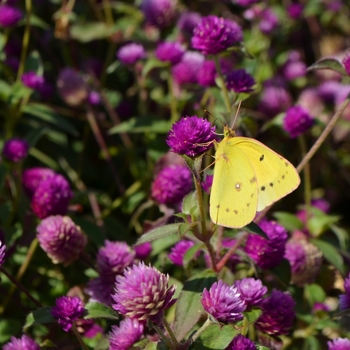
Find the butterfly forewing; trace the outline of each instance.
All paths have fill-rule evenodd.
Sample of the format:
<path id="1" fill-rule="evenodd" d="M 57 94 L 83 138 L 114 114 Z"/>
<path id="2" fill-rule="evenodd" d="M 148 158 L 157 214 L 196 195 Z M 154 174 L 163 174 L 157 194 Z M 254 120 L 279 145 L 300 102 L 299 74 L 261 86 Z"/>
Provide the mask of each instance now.
<path id="1" fill-rule="evenodd" d="M 217 147 L 213 182 L 210 200 L 210 216 L 212 221 L 217 224 L 226 227 L 239 228 L 244 226 L 252 221 L 256 215 L 258 200 L 257 178 L 252 165 L 248 157 L 235 145 L 234 138 L 225 138 Z"/>
<path id="2" fill-rule="evenodd" d="M 263 144 L 251 138 L 235 137 L 233 140 L 234 145 L 250 159 L 257 179 L 258 193 L 258 202 L 257 211 L 261 211 L 268 206 L 290 193 L 297 188 L 300 183 L 300 177 L 293 165 L 284 158 Z"/>

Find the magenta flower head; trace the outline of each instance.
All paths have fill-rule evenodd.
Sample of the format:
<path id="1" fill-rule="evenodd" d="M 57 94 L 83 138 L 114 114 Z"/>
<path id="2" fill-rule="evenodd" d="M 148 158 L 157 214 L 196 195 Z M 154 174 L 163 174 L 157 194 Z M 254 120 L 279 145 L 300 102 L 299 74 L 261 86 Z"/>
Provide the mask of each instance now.
<path id="1" fill-rule="evenodd" d="M 14 138 L 7 140 L 4 145 L 2 152 L 5 157 L 9 160 L 15 163 L 19 162 L 27 156 L 29 148 L 30 147 L 27 141 L 23 139 L 19 138 Z"/>
<path id="2" fill-rule="evenodd" d="M 183 259 L 186 252 L 195 244 L 191 241 L 187 240 L 180 240 L 176 245 L 171 248 L 171 251 L 168 256 L 169 258 L 174 264 L 178 266 L 183 267 Z"/>
<path id="3" fill-rule="evenodd" d="M 276 29 L 279 23 L 278 18 L 274 12 L 270 9 L 266 8 L 261 11 L 260 16 L 261 16 L 260 20 L 259 27 L 262 33 L 269 35 L 272 31 Z"/>
<path id="4" fill-rule="evenodd" d="M 109 350 L 126 350 L 132 348 L 133 344 L 140 340 L 144 330 L 144 324 L 135 319 L 127 318 L 120 322 L 119 326 L 112 326 L 112 330 L 109 334 L 110 346 Z"/>
<path id="5" fill-rule="evenodd" d="M 237 93 L 248 93 L 254 91 L 253 87 L 256 83 L 253 77 L 243 69 L 240 69 L 232 71 L 230 73 L 226 75 L 226 85 L 229 90 L 232 90 Z"/>
<path id="6" fill-rule="evenodd" d="M 297 3 L 293 3 L 287 6 L 287 12 L 290 18 L 294 19 L 298 19 L 302 14 L 304 10 L 304 5 L 302 4 Z"/>
<path id="7" fill-rule="evenodd" d="M 58 89 L 58 91 L 63 101 L 69 105 L 74 107 L 79 105 L 86 101 L 89 92 L 88 87 L 85 81 L 77 71 L 71 68 L 63 68 L 60 72 L 56 82 Z"/>
<path id="8" fill-rule="evenodd" d="M 281 86 L 268 85 L 263 89 L 259 105 L 259 109 L 264 113 L 265 113 L 268 118 L 272 118 L 279 113 L 286 110 L 292 103 L 292 99 L 289 93 L 285 87 Z"/>
<path id="9" fill-rule="evenodd" d="M 345 277 L 344 284 L 345 294 L 341 294 L 339 297 L 339 306 L 340 310 L 343 310 L 350 309 L 350 273 L 346 279 Z"/>
<path id="10" fill-rule="evenodd" d="M 314 120 L 311 116 L 303 107 L 299 106 L 295 106 L 288 109 L 285 116 L 283 123 L 283 127 L 285 131 L 289 134 L 291 138 L 295 138 L 304 133 L 313 126 Z"/>
<path id="11" fill-rule="evenodd" d="M 88 97 L 88 101 L 91 105 L 95 106 L 100 104 L 101 102 L 101 94 L 96 91 L 90 91 Z"/>
<path id="12" fill-rule="evenodd" d="M 17 8 L 12 6 L 6 5 L 1 5 L 0 8 L 0 26 L 6 28 L 14 25 L 17 24 L 22 17 L 23 15 L 21 11 Z"/>
<path id="13" fill-rule="evenodd" d="M 255 324 L 256 326 L 261 332 L 276 336 L 288 334 L 293 325 L 295 317 L 295 309 L 296 304 L 292 297 L 289 293 L 276 290 L 274 290 L 269 298 L 264 299 L 260 305 L 262 309 L 262 315 L 258 319 Z"/>
<path id="14" fill-rule="evenodd" d="M 206 312 L 219 321 L 225 323 L 232 323 L 243 319 L 243 315 L 242 312 L 246 310 L 246 305 L 242 299 L 238 290 L 235 286 L 230 286 L 225 283 L 221 280 L 217 281 L 210 287 L 209 291 L 205 288 L 202 294 L 201 302 Z"/>
<path id="15" fill-rule="evenodd" d="M 261 303 L 263 297 L 267 292 L 267 288 L 262 283 L 260 279 L 248 278 L 243 278 L 243 279 L 235 281 L 234 285 L 237 289 L 240 294 L 241 299 L 244 301 L 247 307 L 257 305 Z"/>
<path id="16" fill-rule="evenodd" d="M 194 29 L 201 21 L 201 17 L 202 18 L 200 14 L 196 12 L 183 12 L 180 16 L 178 20 L 177 26 L 185 36 L 190 37 L 192 37 Z"/>
<path id="17" fill-rule="evenodd" d="M 327 342 L 328 348 L 328 350 L 349 350 L 350 348 L 350 340 L 346 338 L 338 338 L 331 341 Z"/>
<path id="18" fill-rule="evenodd" d="M 256 350 L 256 345 L 249 339 L 240 334 L 236 336 L 228 346 L 226 349 L 227 350 Z"/>
<path id="19" fill-rule="evenodd" d="M 146 22 L 159 28 L 163 28 L 169 26 L 172 22 L 176 15 L 176 10 L 177 0 L 143 0 L 141 5 L 141 9 L 145 17 Z"/>
<path id="20" fill-rule="evenodd" d="M 217 54 L 225 50 L 242 41 L 243 35 L 241 27 L 234 21 L 214 16 L 208 16 L 202 18 L 201 22 L 196 27 L 193 32 L 193 36 L 191 40 L 192 46 L 195 49 L 206 55 L 213 54 Z"/>
<path id="21" fill-rule="evenodd" d="M 112 305 L 115 310 L 126 316 L 140 321 L 144 321 L 149 319 L 157 321 L 162 315 L 163 311 L 175 303 L 174 296 L 176 285 L 168 286 L 169 276 L 162 273 L 155 268 L 146 265 L 142 262 L 138 264 L 126 269 L 123 276 L 116 276 L 115 294 L 112 296 L 116 304 Z"/>
<path id="22" fill-rule="evenodd" d="M 65 215 L 67 212 L 69 203 L 73 195 L 69 183 L 61 174 L 57 174 L 40 182 L 31 199 L 31 208 L 36 215 L 41 219 L 45 218 L 52 215 Z"/>
<path id="23" fill-rule="evenodd" d="M 181 61 L 182 58 L 185 52 L 185 48 L 178 42 L 174 42 L 166 41 L 164 42 L 159 44 L 155 52 L 155 56 L 161 61 L 168 62 L 174 65 Z"/>
<path id="24" fill-rule="evenodd" d="M 349 53 L 343 58 L 342 62 L 346 71 L 349 76 L 350 74 L 350 55 Z"/>
<path id="25" fill-rule="evenodd" d="M 150 242 L 145 242 L 145 243 L 135 246 L 134 248 L 137 260 L 138 259 L 143 260 L 147 258 L 151 252 L 152 250 L 152 246 Z"/>
<path id="26" fill-rule="evenodd" d="M 27 169 L 23 172 L 22 179 L 22 184 L 25 191 L 27 195 L 31 198 L 41 182 L 49 178 L 53 178 L 56 174 L 52 169 L 46 168 L 37 167 L 33 168 Z"/>
<path id="27" fill-rule="evenodd" d="M 65 332 L 68 332 L 71 328 L 74 322 L 84 314 L 84 305 L 81 299 L 78 297 L 63 296 L 56 299 L 55 306 L 52 307 L 51 312 L 52 315 L 62 327 Z"/>
<path id="28" fill-rule="evenodd" d="M 275 267 L 279 265 L 283 258 L 285 251 L 285 247 L 288 237 L 286 229 L 274 221 L 270 221 L 264 220 L 259 223 L 259 225 L 266 234 L 269 239 L 266 239 L 260 236 L 253 234 L 249 235 L 246 241 L 245 247 L 245 251 L 249 256 L 260 268 L 265 269 L 270 269 Z"/>
<path id="29" fill-rule="evenodd" d="M 36 74 L 36 72 L 32 71 L 28 71 L 22 75 L 21 79 L 24 85 L 30 88 L 38 91 L 42 90 L 43 87 L 45 83 L 44 77 L 40 75 Z"/>
<path id="30" fill-rule="evenodd" d="M 183 198 L 192 190 L 193 186 L 192 174 L 187 166 L 176 165 L 172 165 L 162 169 L 157 175 L 152 184 L 151 193 L 151 197 L 157 202 L 162 204 L 175 205 L 182 201 Z"/>
<path id="31" fill-rule="evenodd" d="M 11 341 L 3 345 L 2 349 L 5 350 L 40 350 L 40 347 L 38 343 L 37 343 L 27 335 L 24 335 L 20 338 L 16 338 L 13 336 L 11 337 Z"/>
<path id="32" fill-rule="evenodd" d="M 144 47 L 140 44 L 134 43 L 130 43 L 123 46 L 118 50 L 117 54 L 117 58 L 125 65 L 131 65 L 135 64 L 138 60 L 143 59 L 145 56 L 145 52 Z"/>
<path id="33" fill-rule="evenodd" d="M 201 184 L 201 185 L 203 189 L 206 193 L 210 194 L 211 186 L 212 188 L 213 179 L 213 175 L 206 175 L 205 179 L 204 180 Z"/>
<path id="34" fill-rule="evenodd" d="M 3 264 L 5 259 L 6 248 L 6 245 L 0 240 L 0 268 Z"/>
<path id="35" fill-rule="evenodd" d="M 253 4 L 258 2 L 261 0 L 234 0 L 233 2 L 240 6 L 245 7 L 247 7 L 253 5 Z"/>
<path id="36" fill-rule="evenodd" d="M 284 65 L 283 69 L 283 73 L 284 77 L 288 80 L 292 80 L 305 75 L 306 73 L 306 69 L 307 69 L 306 65 L 301 59 L 299 52 L 292 50 L 289 54 L 288 60 L 287 61 Z"/>
<path id="37" fill-rule="evenodd" d="M 213 126 L 205 119 L 194 116 L 186 117 L 188 116 L 182 118 L 174 124 L 168 134 L 166 141 L 172 152 L 182 155 L 186 155 L 191 157 L 195 157 L 205 152 L 212 147 L 214 142 L 216 139 L 215 130 L 215 126 Z"/>
<path id="38" fill-rule="evenodd" d="M 87 243 L 87 236 L 82 232 L 80 227 L 74 224 L 74 222 L 67 216 L 62 216 L 58 215 L 56 216 L 51 216 L 43 220 L 37 227 L 37 237 L 41 247 L 47 254 L 55 264 L 60 263 L 67 265 L 78 258 L 84 249 Z"/>
<path id="39" fill-rule="evenodd" d="M 199 71 L 198 78 L 198 84 L 204 87 L 216 86 L 216 82 L 215 80 L 217 76 L 216 66 L 215 65 L 214 61 L 208 60 L 206 60 L 203 64 Z"/>
<path id="40" fill-rule="evenodd" d="M 177 84 L 184 84 L 197 83 L 199 78 L 199 73 L 204 63 L 205 59 L 203 55 L 197 52 L 191 51 L 187 51 L 183 56 L 180 62 L 173 66 L 172 70 L 172 74 Z"/>

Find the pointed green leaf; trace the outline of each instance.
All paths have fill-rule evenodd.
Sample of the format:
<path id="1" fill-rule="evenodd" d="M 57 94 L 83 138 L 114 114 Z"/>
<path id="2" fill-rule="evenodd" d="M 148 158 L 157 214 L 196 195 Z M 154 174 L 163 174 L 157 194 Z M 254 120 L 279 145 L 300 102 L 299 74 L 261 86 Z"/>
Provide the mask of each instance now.
<path id="1" fill-rule="evenodd" d="M 268 239 L 267 235 L 266 234 L 256 223 L 252 222 L 251 223 L 242 228 L 242 230 L 243 230 L 250 233 L 257 234 L 262 237 Z"/>
<path id="2" fill-rule="evenodd" d="M 297 218 L 296 215 L 285 212 L 274 212 L 273 215 L 279 223 L 281 225 L 287 229 L 289 231 L 299 230 L 303 228 L 303 224 L 302 221 Z"/>
<path id="3" fill-rule="evenodd" d="M 142 235 L 138 240 L 135 245 L 139 245 L 146 242 L 150 242 L 170 235 L 177 234 L 180 223 L 174 223 L 176 224 L 172 224 L 159 227 L 148 232 Z"/>
<path id="4" fill-rule="evenodd" d="M 182 207 L 182 212 L 187 215 L 191 215 L 191 210 L 194 208 L 198 208 L 198 204 L 197 197 L 195 192 L 191 192 L 185 196 L 183 200 Z"/>
<path id="5" fill-rule="evenodd" d="M 262 312 L 262 310 L 260 309 L 252 309 L 252 310 L 244 312 L 243 313 L 244 316 L 247 320 L 249 324 L 253 324 L 260 316 Z"/>
<path id="6" fill-rule="evenodd" d="M 96 302 L 90 302 L 85 305 L 85 308 L 87 311 L 86 315 L 84 315 L 84 319 L 100 318 L 115 319 L 119 319 L 119 316 L 116 311 L 115 312 L 112 308 L 100 303 Z"/>
<path id="7" fill-rule="evenodd" d="M 145 117 L 133 117 L 122 123 L 113 127 L 109 130 L 109 134 L 124 133 L 126 132 L 131 133 L 144 133 L 148 132 L 159 133 L 167 133 L 170 128 L 170 124 L 168 121 L 162 120 L 158 118 L 150 116 Z"/>
<path id="8" fill-rule="evenodd" d="M 142 73 L 143 76 L 146 77 L 150 71 L 156 68 L 161 68 L 170 67 L 170 65 L 168 62 L 164 62 L 159 60 L 155 58 L 152 58 L 148 60 L 147 61 L 143 68 Z"/>
<path id="9" fill-rule="evenodd" d="M 43 65 L 39 52 L 35 50 L 36 51 L 32 51 L 28 56 L 26 60 L 25 65 L 24 71 L 26 72 L 33 71 L 37 74 L 41 76 L 43 75 L 43 69 L 44 71 Z"/>
<path id="10" fill-rule="evenodd" d="M 32 312 L 28 315 L 25 322 L 24 329 L 25 330 L 32 326 L 36 324 L 43 324 L 53 322 L 55 322 L 55 318 L 51 315 L 51 307 L 43 307 Z"/>
<path id="11" fill-rule="evenodd" d="M 81 42 L 86 43 L 91 41 L 105 38 L 109 37 L 114 33 L 116 29 L 114 26 L 110 26 L 104 22 L 84 22 L 82 23 L 73 24 L 70 29 L 70 34 L 72 38 Z"/>
<path id="12" fill-rule="evenodd" d="M 335 71 L 339 73 L 344 76 L 348 76 L 348 75 L 340 59 L 336 58 L 322 58 L 312 65 L 307 69 L 308 71 L 312 70 L 323 69 L 330 69 Z"/>
<path id="13" fill-rule="evenodd" d="M 198 252 L 205 247 L 204 243 L 197 243 L 189 249 L 187 250 L 183 258 L 183 264 L 185 268 L 188 266 L 191 261 L 192 260 L 194 259 L 197 253 Z"/>
<path id="14" fill-rule="evenodd" d="M 221 326 L 218 324 L 213 324 L 206 328 L 200 336 L 198 340 L 192 345 L 194 349 L 202 350 L 215 349 L 215 350 L 226 349 L 234 337 L 239 334 L 239 330 L 234 329 L 232 325 Z"/>

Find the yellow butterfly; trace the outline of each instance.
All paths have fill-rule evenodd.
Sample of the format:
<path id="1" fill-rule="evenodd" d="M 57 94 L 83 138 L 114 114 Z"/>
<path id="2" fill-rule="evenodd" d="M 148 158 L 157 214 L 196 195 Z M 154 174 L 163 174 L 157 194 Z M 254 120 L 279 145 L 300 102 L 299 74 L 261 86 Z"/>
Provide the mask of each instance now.
<path id="1" fill-rule="evenodd" d="M 232 129 L 226 126 L 224 130 L 224 138 L 221 142 L 216 144 L 215 163 L 213 181 L 210 198 L 210 217 L 215 224 L 232 228 L 240 228 L 250 223 L 258 212 L 295 190 L 300 185 L 300 176 L 292 164 L 284 158 L 263 144 L 253 139 L 244 137 L 237 137 Z"/>

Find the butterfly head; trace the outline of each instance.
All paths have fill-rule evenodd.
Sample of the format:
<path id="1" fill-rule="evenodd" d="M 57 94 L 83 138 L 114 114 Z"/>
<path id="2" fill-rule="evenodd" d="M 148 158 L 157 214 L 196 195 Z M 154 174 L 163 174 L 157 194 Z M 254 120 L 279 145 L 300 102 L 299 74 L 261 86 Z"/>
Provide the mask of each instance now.
<path id="1" fill-rule="evenodd" d="M 224 137 L 227 138 L 225 137 L 231 138 L 236 136 L 236 134 L 234 130 L 228 126 L 224 126 Z"/>

